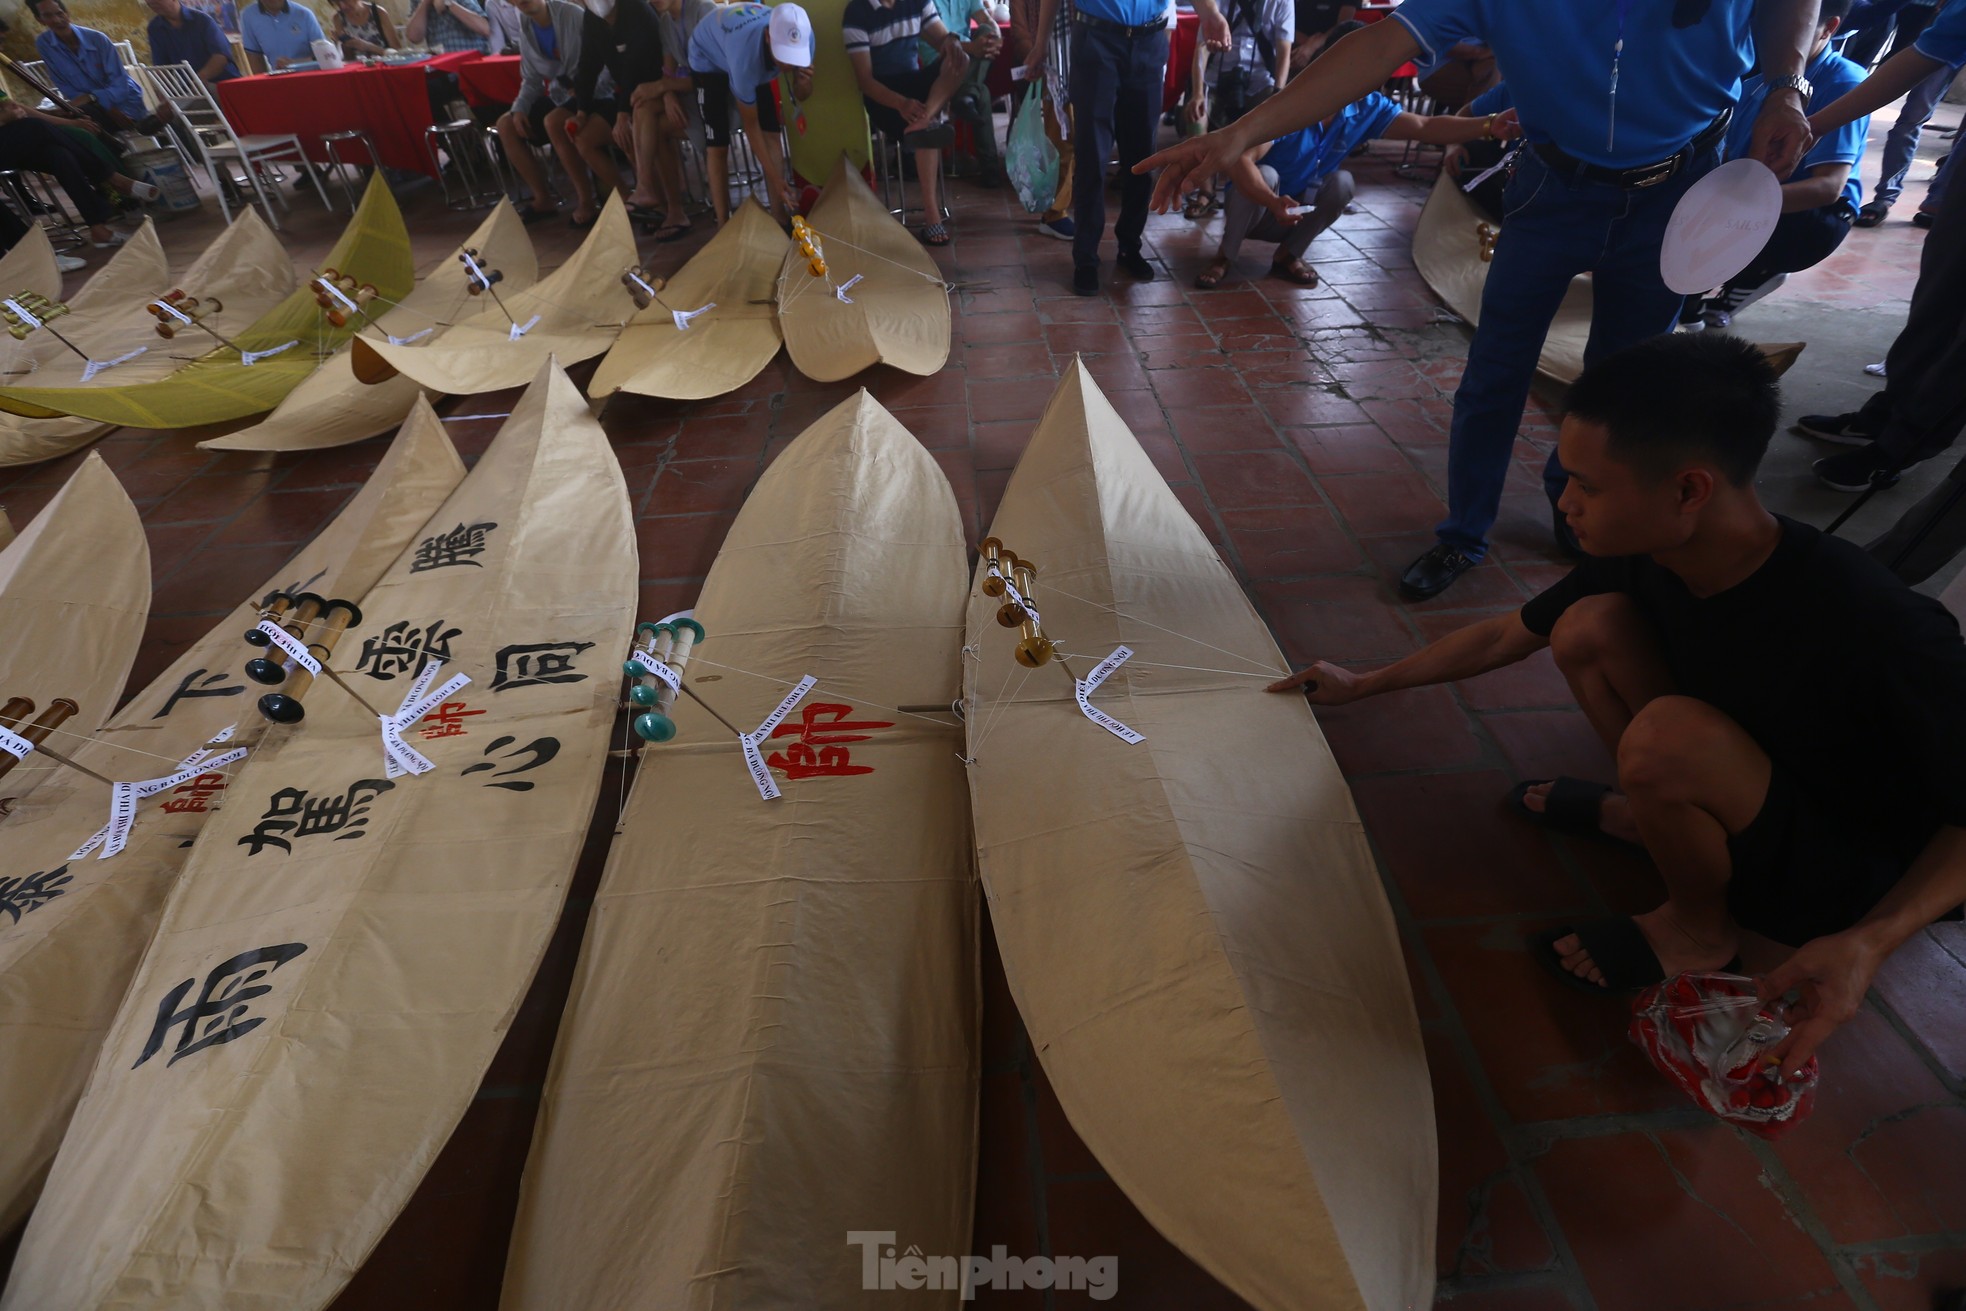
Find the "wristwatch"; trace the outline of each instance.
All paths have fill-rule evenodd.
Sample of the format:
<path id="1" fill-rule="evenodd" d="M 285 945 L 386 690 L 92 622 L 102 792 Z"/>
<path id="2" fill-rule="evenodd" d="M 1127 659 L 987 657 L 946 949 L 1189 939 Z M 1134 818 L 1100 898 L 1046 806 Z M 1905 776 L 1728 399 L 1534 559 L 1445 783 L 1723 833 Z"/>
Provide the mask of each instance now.
<path id="1" fill-rule="evenodd" d="M 1769 91 L 1780 89 L 1794 89 L 1798 94 L 1805 109 L 1813 97 L 1813 84 L 1804 76 L 1798 73 L 1768 80 L 1767 86 Z"/>

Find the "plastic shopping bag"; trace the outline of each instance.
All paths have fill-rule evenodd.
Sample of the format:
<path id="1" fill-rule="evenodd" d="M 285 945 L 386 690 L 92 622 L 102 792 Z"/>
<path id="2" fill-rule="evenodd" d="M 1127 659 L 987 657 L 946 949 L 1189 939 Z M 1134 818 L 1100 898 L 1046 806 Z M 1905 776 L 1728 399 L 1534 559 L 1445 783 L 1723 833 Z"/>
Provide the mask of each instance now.
<path id="1" fill-rule="evenodd" d="M 1813 1055 L 1793 1081 L 1785 1081 L 1768 1054 L 1789 1032 L 1782 1001 L 1760 1003 L 1753 979 L 1722 973 L 1686 973 L 1653 986 L 1637 997 L 1629 1033 L 1658 1069 L 1708 1112 L 1766 1138 L 1774 1138 L 1809 1114 L 1820 1073 Z"/>
<path id="2" fill-rule="evenodd" d="M 1044 132 L 1042 81 L 1034 81 L 1029 86 L 1019 113 L 1010 131 L 1005 157 L 1006 172 L 1027 211 L 1038 214 L 1050 206 L 1056 191 L 1059 166 L 1058 152 Z"/>

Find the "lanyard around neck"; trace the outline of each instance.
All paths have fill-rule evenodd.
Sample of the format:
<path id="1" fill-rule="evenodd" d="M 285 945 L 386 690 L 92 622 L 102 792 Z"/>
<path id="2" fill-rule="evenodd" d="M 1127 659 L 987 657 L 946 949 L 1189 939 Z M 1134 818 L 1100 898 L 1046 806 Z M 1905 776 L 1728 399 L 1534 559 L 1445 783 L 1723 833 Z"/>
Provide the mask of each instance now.
<path id="1" fill-rule="evenodd" d="M 1620 67 L 1627 18 L 1631 0 L 1617 0 L 1616 10 L 1618 25 L 1617 37 L 1614 44 L 1608 91 L 1607 152 L 1614 151 L 1617 95 Z"/>

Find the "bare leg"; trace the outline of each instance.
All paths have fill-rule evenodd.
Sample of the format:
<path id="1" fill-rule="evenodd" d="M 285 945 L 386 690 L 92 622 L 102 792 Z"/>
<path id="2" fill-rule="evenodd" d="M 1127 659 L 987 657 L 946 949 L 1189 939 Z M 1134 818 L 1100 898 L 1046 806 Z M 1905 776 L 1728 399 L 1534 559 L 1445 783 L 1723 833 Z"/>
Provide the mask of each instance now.
<path id="1" fill-rule="evenodd" d="M 671 225 L 688 222 L 687 194 L 683 178 L 681 146 L 681 132 L 674 128 L 658 104 L 655 117 L 657 124 L 653 149 L 656 173 L 660 182 L 666 222 Z M 640 134 L 638 130 L 637 141 L 640 150 Z"/>
<path id="2" fill-rule="evenodd" d="M 1663 905 L 1635 919 L 1668 974 L 1721 967 L 1737 952 L 1741 932 L 1728 913 L 1724 894 L 1732 872 L 1727 840 L 1750 825 L 1765 803 L 1771 778 L 1769 758 L 1743 728 L 1708 703 L 1675 694 L 1653 697 L 1633 717 L 1618 746 L 1619 784 L 1626 794 L 1633 819 L 1666 884 L 1669 898 Z M 1566 967 L 1596 982 L 1602 978 L 1574 935 L 1554 944 Z"/>
<path id="3" fill-rule="evenodd" d="M 706 148 L 712 205 L 716 222 L 720 226 L 729 219 L 729 179 L 728 148 L 712 145 Z"/>
<path id="4" fill-rule="evenodd" d="M 1616 752 L 1634 716 L 1653 699 L 1676 691 L 1652 628 L 1629 599 L 1620 594 L 1587 597 L 1570 606 L 1551 632 L 1551 652 L 1587 717 L 1609 750 Z"/>
<path id="5" fill-rule="evenodd" d="M 924 226 L 933 226 L 942 222 L 939 191 L 940 187 L 940 163 L 941 151 L 937 148 L 921 148 L 914 151 L 919 182 L 923 199 Z"/>
<path id="6" fill-rule="evenodd" d="M 547 183 L 544 170 L 532 149 L 533 141 L 521 134 L 515 114 L 507 113 L 497 121 L 496 127 L 506 158 L 530 191 L 534 208 L 551 209 L 555 204 L 555 199 Z"/>
<path id="7" fill-rule="evenodd" d="M 612 136 L 609 125 L 597 116 L 590 115 L 584 122 L 577 138 L 571 138 L 580 158 L 600 181 L 600 195 L 604 197 L 621 189 L 621 178 L 612 154 Z M 587 215 L 575 215 L 579 222 L 593 216 L 591 212 Z"/>
<path id="8" fill-rule="evenodd" d="M 933 119 L 950 101 L 963 82 L 969 66 L 969 59 L 965 52 L 952 48 L 943 55 L 941 68 L 928 96 L 923 102 L 928 118 Z"/>
<path id="9" fill-rule="evenodd" d="M 627 201 L 633 207 L 648 208 L 661 203 L 667 212 L 671 205 L 666 176 L 658 176 L 657 156 L 662 144 L 661 125 L 664 118 L 661 99 L 647 99 L 634 106 L 632 114 L 636 185 Z M 659 197 L 655 193 L 659 182 L 663 194 Z"/>
<path id="10" fill-rule="evenodd" d="M 547 114 L 545 121 L 548 136 L 574 191 L 575 201 L 572 217 L 575 222 L 583 222 L 592 218 L 596 211 L 593 191 L 586 166 L 577 144 L 570 135 L 567 127 L 572 114 L 563 109 L 556 109 Z"/>

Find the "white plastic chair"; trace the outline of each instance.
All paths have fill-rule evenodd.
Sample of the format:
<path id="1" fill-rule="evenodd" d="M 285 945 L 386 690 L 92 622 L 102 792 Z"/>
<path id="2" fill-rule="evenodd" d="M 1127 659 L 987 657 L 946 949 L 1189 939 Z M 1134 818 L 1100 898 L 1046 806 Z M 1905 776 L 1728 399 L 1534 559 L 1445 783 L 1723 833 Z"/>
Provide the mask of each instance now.
<path id="1" fill-rule="evenodd" d="M 132 68 L 138 65 L 138 60 L 132 42 L 127 40 L 112 42 L 124 67 Z"/>
<path id="2" fill-rule="evenodd" d="M 139 66 L 132 72 L 160 99 L 171 100 L 190 129 L 228 224 L 232 218 L 225 193 L 229 176 L 221 176 L 218 161 L 238 160 L 271 228 L 281 229 L 271 201 L 277 199 L 282 210 L 289 206 L 276 185 L 270 199 L 259 172 L 265 164 L 288 163 L 300 169 L 312 183 L 325 208 L 333 210 L 318 175 L 309 167 L 300 137 L 292 134 L 239 136 L 226 119 L 203 82 L 187 62 L 161 66 Z"/>

